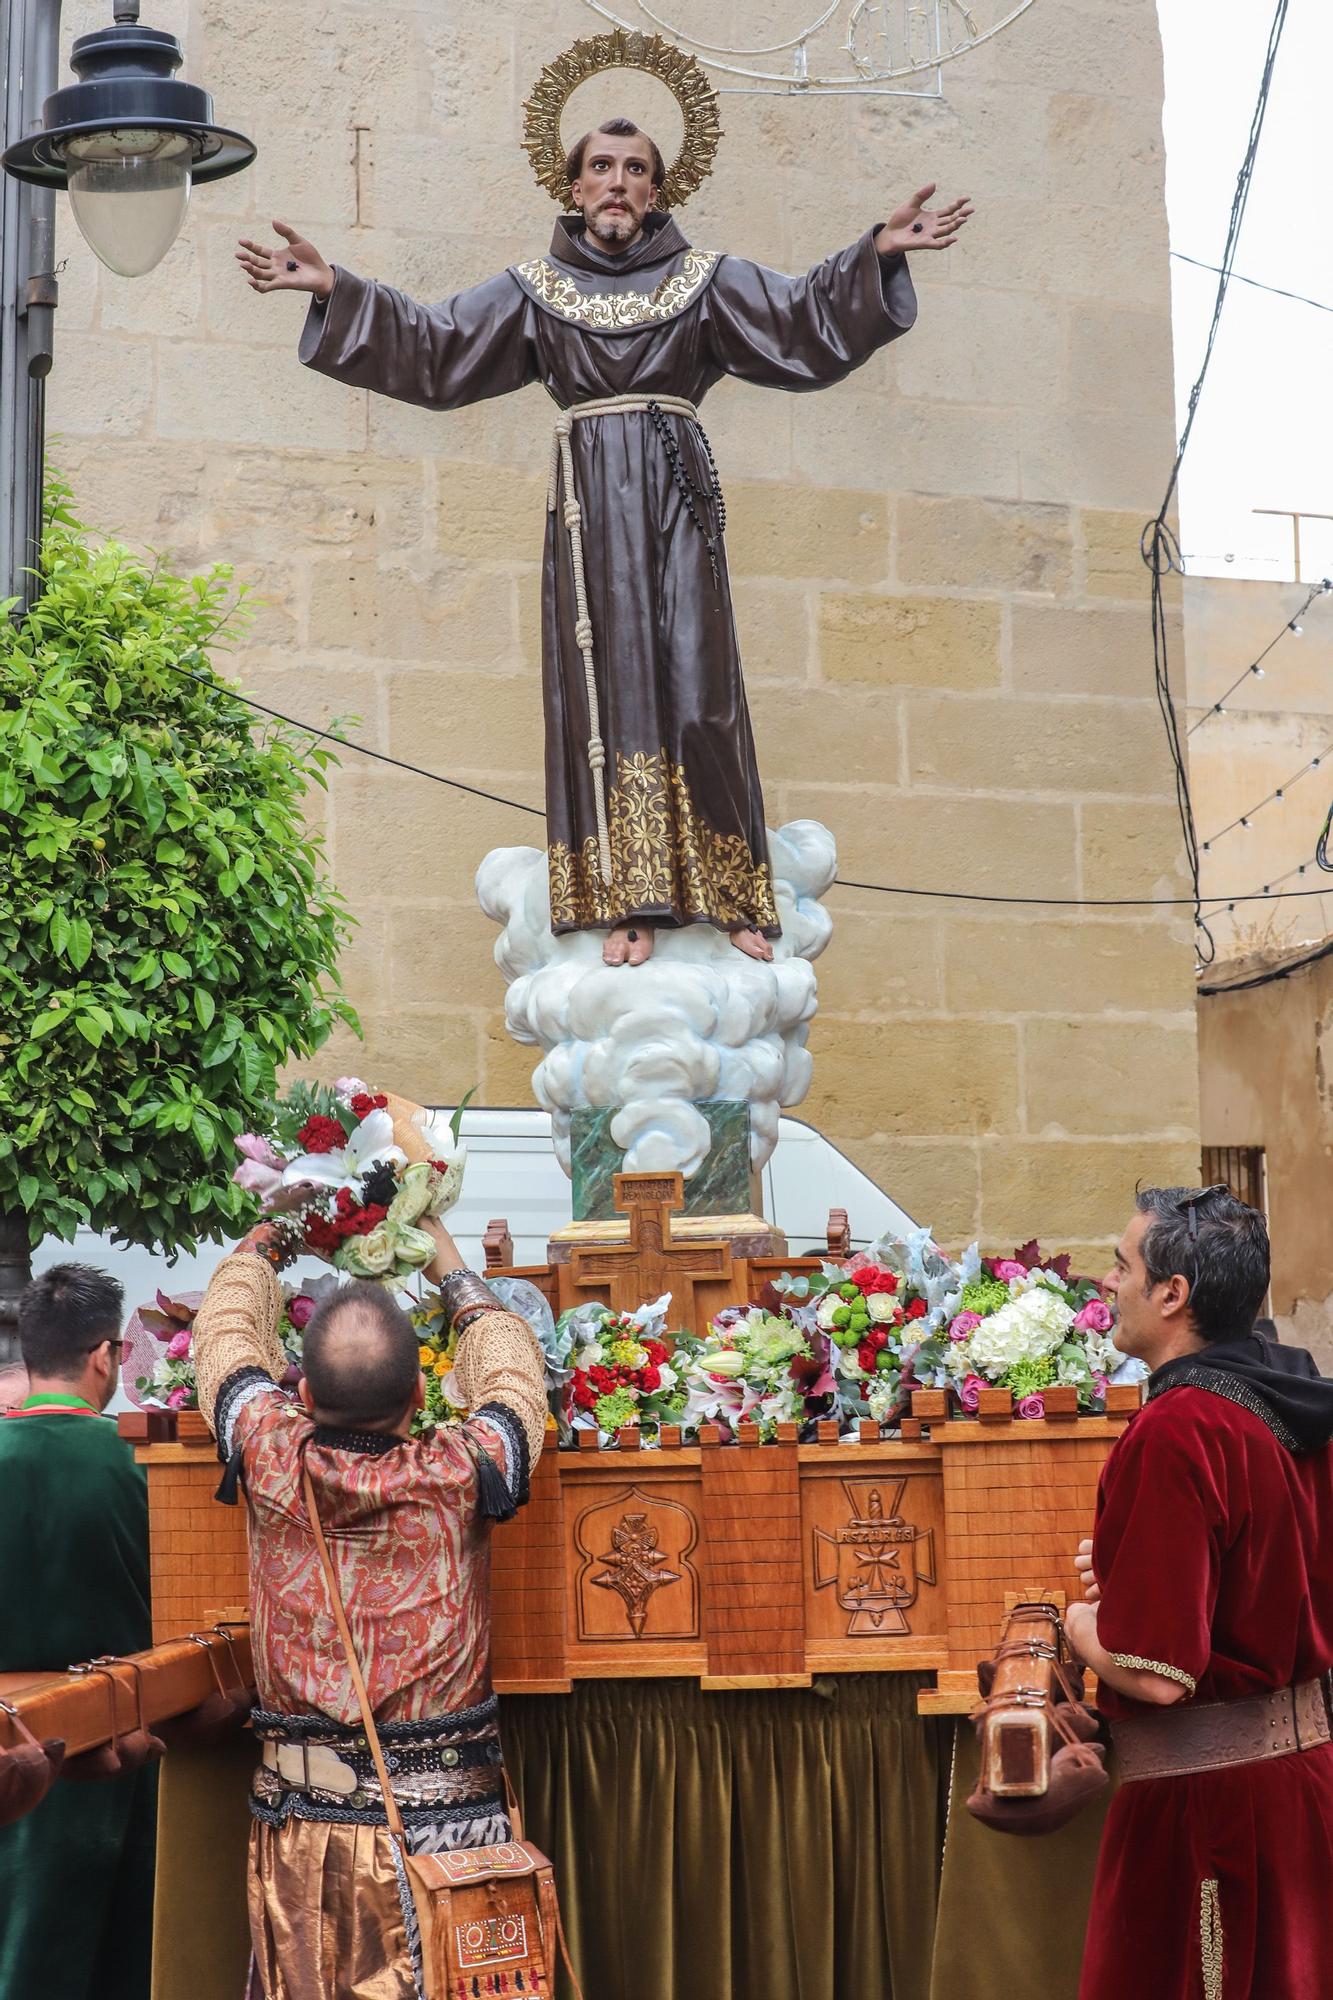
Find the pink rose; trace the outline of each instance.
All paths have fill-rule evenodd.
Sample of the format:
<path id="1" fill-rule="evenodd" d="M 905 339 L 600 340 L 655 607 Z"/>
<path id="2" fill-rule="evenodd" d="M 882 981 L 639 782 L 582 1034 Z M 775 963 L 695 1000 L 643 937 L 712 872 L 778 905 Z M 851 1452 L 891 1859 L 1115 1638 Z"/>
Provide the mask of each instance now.
<path id="1" fill-rule="evenodd" d="M 1016 1416 L 1025 1419 L 1039 1419 L 1045 1416 L 1044 1398 L 1038 1391 L 1022 1397 L 1016 1405 Z"/>
<path id="2" fill-rule="evenodd" d="M 971 1311 L 965 1311 L 958 1314 L 951 1323 L 949 1329 L 949 1337 L 952 1342 L 959 1343 L 966 1340 L 981 1323 L 981 1316 Z"/>
<path id="3" fill-rule="evenodd" d="M 1087 1332 L 1106 1333 L 1112 1328 L 1113 1316 L 1108 1306 L 1099 1297 L 1088 1301 L 1075 1317 L 1073 1325 L 1076 1330 Z"/>
<path id="4" fill-rule="evenodd" d="M 173 1336 L 166 1348 L 166 1358 L 170 1360 L 182 1360 L 189 1356 L 191 1349 L 191 1331 L 187 1328 L 183 1328 Z"/>
<path id="5" fill-rule="evenodd" d="M 294 1329 L 299 1332 L 303 1332 L 315 1310 L 316 1304 L 314 1299 L 304 1294 L 299 1294 L 290 1301 L 287 1309 L 289 1321 Z"/>
<path id="6" fill-rule="evenodd" d="M 182 1385 L 172 1389 L 169 1393 L 166 1400 L 168 1408 L 178 1411 L 183 1409 L 190 1403 L 192 1392 L 188 1387 Z"/>
<path id="7" fill-rule="evenodd" d="M 1094 1374 L 1092 1378 L 1092 1392 L 1095 1400 L 1104 1402 L 1106 1396 L 1108 1379 L 1105 1374 Z"/>
<path id="8" fill-rule="evenodd" d="M 963 1409 L 969 1413 L 975 1413 L 979 1406 L 979 1396 L 982 1389 L 987 1386 L 983 1378 L 975 1374 L 971 1374 L 964 1379 L 957 1392 Z"/>
<path id="9" fill-rule="evenodd" d="M 995 1278 L 999 1281 L 1009 1283 L 1027 1277 L 1027 1268 L 1021 1263 L 1012 1259 L 995 1260 L 992 1266 Z"/>
<path id="10" fill-rule="evenodd" d="M 283 1157 L 266 1138 L 254 1134 L 243 1134 L 234 1141 L 237 1149 L 245 1159 L 280 1171 L 285 1164 Z"/>

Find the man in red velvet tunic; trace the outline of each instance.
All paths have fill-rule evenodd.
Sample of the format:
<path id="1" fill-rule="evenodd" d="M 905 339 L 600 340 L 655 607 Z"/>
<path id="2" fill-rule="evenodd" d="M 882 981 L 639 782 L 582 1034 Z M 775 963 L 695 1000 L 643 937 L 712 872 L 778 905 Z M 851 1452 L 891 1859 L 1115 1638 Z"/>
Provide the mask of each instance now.
<path id="1" fill-rule="evenodd" d="M 1329 1673 L 1333 1660 L 1333 1390 L 1303 1351 L 1280 1346 L 1253 1330 L 1270 1275 L 1264 1218 L 1224 1190 L 1144 1189 L 1107 1282 L 1118 1303 L 1117 1345 L 1151 1367 L 1146 1403 L 1113 1449 L 1103 1473 L 1094 1536 L 1077 1557 L 1089 1602 L 1069 1608 L 1069 1641 L 1100 1679 L 1099 1707 L 1110 1718 L 1121 1784 L 1106 1822 L 1087 1936 L 1079 2000 L 1326 2000 L 1333 1987 L 1333 1744 L 1330 1740 Z"/>

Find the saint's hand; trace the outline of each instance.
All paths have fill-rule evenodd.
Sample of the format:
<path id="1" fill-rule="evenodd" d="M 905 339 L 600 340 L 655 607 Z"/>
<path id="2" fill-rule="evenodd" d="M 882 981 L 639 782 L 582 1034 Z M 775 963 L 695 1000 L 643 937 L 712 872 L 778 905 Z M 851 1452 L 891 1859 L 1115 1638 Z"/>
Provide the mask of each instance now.
<path id="1" fill-rule="evenodd" d="M 1083 1539 L 1074 1560 L 1074 1567 L 1079 1576 L 1086 1602 L 1094 1604 L 1100 1601 L 1100 1588 L 1093 1574 L 1092 1559 L 1093 1545 L 1091 1539 Z"/>
<path id="2" fill-rule="evenodd" d="M 974 212 L 968 197 L 956 197 L 933 211 L 925 206 L 935 192 L 936 184 L 931 183 L 920 189 L 894 212 L 875 237 L 876 250 L 882 255 L 921 250 L 943 250 L 951 247 L 966 222 Z"/>
<path id="3" fill-rule="evenodd" d="M 333 287 L 334 273 L 315 247 L 287 224 L 275 220 L 272 227 L 283 240 L 282 246 L 274 247 L 241 238 L 236 256 L 252 289 L 261 292 L 284 290 L 311 293 L 320 298 L 327 298 Z"/>

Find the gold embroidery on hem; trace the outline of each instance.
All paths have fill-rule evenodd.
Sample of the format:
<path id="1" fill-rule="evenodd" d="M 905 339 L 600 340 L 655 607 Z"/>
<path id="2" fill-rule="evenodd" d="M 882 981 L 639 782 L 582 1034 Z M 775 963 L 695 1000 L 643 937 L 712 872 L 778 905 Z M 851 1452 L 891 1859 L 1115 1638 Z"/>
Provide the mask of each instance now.
<path id="1" fill-rule="evenodd" d="M 1191 1696 L 1196 1692 L 1197 1684 L 1195 1679 L 1183 1670 L 1168 1664 L 1137 1656 L 1112 1652 L 1109 1656 L 1115 1664 L 1131 1670 L 1151 1672 L 1181 1684 Z"/>
<path id="2" fill-rule="evenodd" d="M 1205 1878 L 1200 1884 L 1200 1936 L 1204 2000 L 1222 2000 L 1224 1989 L 1224 1938 L 1220 1904 L 1220 1886 L 1217 1878 Z"/>
<path id="3" fill-rule="evenodd" d="M 706 823 L 696 808 L 682 765 L 671 765 L 665 752 L 619 754 L 607 801 L 613 867 L 610 885 L 600 879 L 597 838 L 589 835 L 577 854 L 561 841 L 548 846 L 552 924 L 586 928 L 607 927 L 635 911 L 670 909 L 687 920 L 706 918 L 725 925 L 777 926 L 778 918 L 768 860 L 756 858 L 742 834 L 721 834 Z"/>
<path id="4" fill-rule="evenodd" d="M 652 292 L 586 293 L 543 257 L 514 266 L 518 276 L 530 285 L 537 299 L 564 320 L 600 331 L 628 330 L 673 318 L 690 305 L 710 276 L 718 260 L 718 254 L 689 250 L 680 271 L 663 279 Z"/>

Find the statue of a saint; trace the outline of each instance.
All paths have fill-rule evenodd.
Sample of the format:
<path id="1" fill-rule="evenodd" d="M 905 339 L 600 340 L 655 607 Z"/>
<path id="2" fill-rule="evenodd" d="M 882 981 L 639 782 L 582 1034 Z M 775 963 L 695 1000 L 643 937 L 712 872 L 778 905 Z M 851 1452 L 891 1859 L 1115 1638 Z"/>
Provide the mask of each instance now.
<path id="1" fill-rule="evenodd" d="M 914 323 L 916 303 L 905 254 L 949 249 L 972 211 L 965 197 L 929 209 L 934 186 L 923 187 L 857 241 L 797 279 L 779 275 L 742 258 L 692 248 L 664 201 L 690 179 L 684 154 L 669 171 L 656 144 L 627 119 L 612 117 L 559 158 L 569 209 L 557 222 L 549 251 L 430 307 L 328 263 L 293 227 L 277 222 L 278 248 L 243 239 L 237 255 L 253 289 L 314 294 L 299 350 L 302 361 L 341 382 L 442 411 L 542 382 L 557 403 L 543 581 L 543 656 L 550 905 L 553 930 L 607 929 L 606 962 L 637 965 L 650 955 L 656 926 L 711 922 L 751 956 L 767 959 L 779 929 L 767 853 L 764 812 L 730 599 L 721 487 L 696 406 L 723 375 L 797 392 L 837 383 Z"/>

